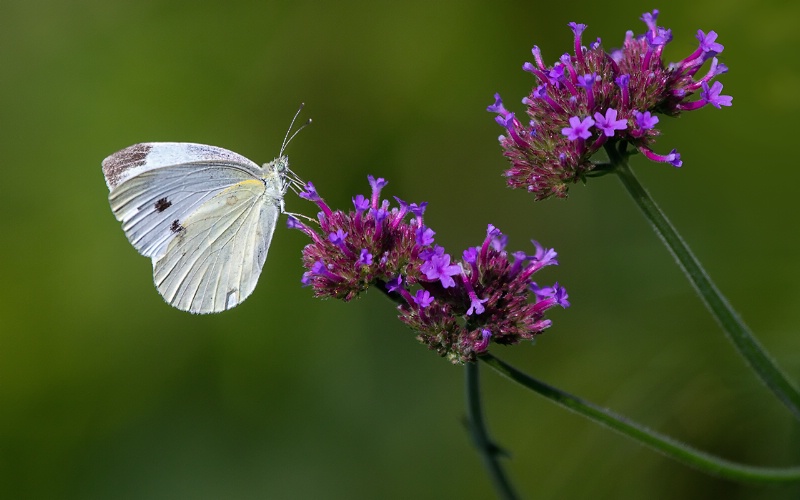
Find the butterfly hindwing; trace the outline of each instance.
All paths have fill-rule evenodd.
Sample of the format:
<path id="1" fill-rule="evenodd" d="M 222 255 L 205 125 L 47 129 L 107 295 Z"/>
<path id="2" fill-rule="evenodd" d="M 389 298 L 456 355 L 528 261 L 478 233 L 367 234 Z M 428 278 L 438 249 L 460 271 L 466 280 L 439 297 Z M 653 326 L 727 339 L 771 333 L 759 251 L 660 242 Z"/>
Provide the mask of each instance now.
<path id="1" fill-rule="evenodd" d="M 165 300 L 176 308 L 195 313 L 207 313 L 223 311 L 237 305 L 252 293 L 264 264 L 276 222 L 281 209 L 280 198 L 271 198 L 267 192 L 265 184 L 260 180 L 244 180 L 219 192 L 200 206 L 176 228 L 176 236 L 169 244 L 163 257 L 154 260 L 154 282 Z"/>

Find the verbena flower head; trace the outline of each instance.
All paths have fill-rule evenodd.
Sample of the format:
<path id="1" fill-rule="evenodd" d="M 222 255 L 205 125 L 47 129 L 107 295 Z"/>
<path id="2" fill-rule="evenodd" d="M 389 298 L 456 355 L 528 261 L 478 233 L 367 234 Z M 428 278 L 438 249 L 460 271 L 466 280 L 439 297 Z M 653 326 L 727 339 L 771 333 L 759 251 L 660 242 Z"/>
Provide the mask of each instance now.
<path id="1" fill-rule="evenodd" d="M 515 344 L 540 334 L 551 325 L 544 312 L 555 306 L 568 307 L 567 293 L 560 285 L 540 287 L 533 281 L 533 275 L 543 267 L 557 264 L 555 252 L 533 242 L 534 253 L 516 252 L 509 255 L 505 248 L 508 238 L 490 224 L 482 244 L 467 249 L 459 256 L 450 254 L 434 240 L 435 232 L 425 225 L 423 215 L 427 204 L 409 204 L 397 198 L 397 207 L 380 196 L 387 182 L 370 176 L 371 196 L 358 195 L 353 198 L 353 208 L 347 211 L 331 210 L 310 182 L 300 196 L 316 203 L 320 210 L 317 217 L 318 231 L 290 216 L 288 226 L 304 231 L 312 240 L 303 250 L 304 275 L 301 282 L 311 287 L 316 297 L 350 300 L 374 285 L 398 302 L 399 318 L 417 333 L 417 339 L 456 364 L 474 360 L 476 355 L 486 351 L 491 343 Z"/>
<path id="2" fill-rule="evenodd" d="M 566 197 L 569 185 L 582 180 L 596 166 L 589 160 L 601 147 L 622 142 L 629 143 L 650 159 L 679 167 L 683 164 L 680 155 L 674 150 L 664 155 L 655 153 L 651 148 L 660 132 L 656 127 L 659 120 L 656 113 L 671 116 L 710 105 L 718 108 L 731 105 L 732 98 L 721 94 L 723 84 L 710 80 L 728 70 L 715 56 L 724 50 L 716 41 L 717 33 L 698 30 L 699 47 L 680 62 L 665 65 L 662 59 L 663 48 L 672 38 L 671 31 L 656 25 L 658 10 L 641 16 L 648 30 L 638 37 L 628 31 L 621 49 L 605 52 L 599 39 L 585 48 L 582 43 L 583 24 L 568 23 L 574 34 L 574 55 L 564 54 L 551 66 L 545 66 L 539 47 L 533 47 L 534 63 L 525 63 L 522 69 L 533 74 L 538 81 L 524 101 L 530 121 L 526 124 L 505 108 L 499 94 L 487 110 L 497 114 L 496 121 L 507 130 L 499 139 L 512 165 L 505 173 L 509 187 L 527 189 L 539 200 L 551 197 Z M 703 75 L 697 74 L 708 59 L 709 68 Z"/>

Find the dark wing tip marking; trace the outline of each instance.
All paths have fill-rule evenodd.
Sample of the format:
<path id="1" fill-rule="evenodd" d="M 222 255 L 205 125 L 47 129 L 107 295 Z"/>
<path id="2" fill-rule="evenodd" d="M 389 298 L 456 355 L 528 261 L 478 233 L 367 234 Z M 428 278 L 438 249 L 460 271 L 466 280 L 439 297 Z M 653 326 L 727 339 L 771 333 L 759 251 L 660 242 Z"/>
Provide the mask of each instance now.
<path id="1" fill-rule="evenodd" d="M 129 169 L 144 164 L 147 156 L 152 149 L 152 145 L 143 143 L 130 146 L 115 153 L 105 159 L 102 164 L 102 169 L 108 185 L 113 188 L 116 187 L 125 172 Z"/>
<path id="2" fill-rule="evenodd" d="M 165 197 L 156 201 L 154 207 L 157 212 L 162 212 L 168 208 L 172 205 L 172 202 L 170 201 Z"/>

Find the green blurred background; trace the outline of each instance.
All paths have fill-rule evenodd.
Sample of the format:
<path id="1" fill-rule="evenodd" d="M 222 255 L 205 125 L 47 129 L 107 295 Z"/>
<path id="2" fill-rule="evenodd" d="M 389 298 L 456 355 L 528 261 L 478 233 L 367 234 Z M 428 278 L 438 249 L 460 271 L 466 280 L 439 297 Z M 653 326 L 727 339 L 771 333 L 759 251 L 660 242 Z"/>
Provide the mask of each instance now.
<path id="1" fill-rule="evenodd" d="M 280 224 L 257 292 L 235 311 L 202 318 L 167 307 L 152 285 L 151 264 L 130 246 L 109 209 L 99 162 L 111 152 L 141 141 L 192 141 L 227 147 L 261 163 L 273 159 L 299 102 L 314 121 L 287 149 L 295 172 L 314 183 L 333 207 L 347 207 L 353 194 L 368 192 L 367 173 L 389 178 L 386 194 L 430 203 L 425 219 L 452 253 L 480 242 L 490 221 L 510 236 L 510 249 L 529 249 L 530 237 L 556 248 L 562 266 L 541 271 L 540 282 L 559 281 L 569 289 L 572 309 L 553 311 L 554 326 L 534 345 L 495 349 L 496 354 L 549 383 L 616 410 L 661 431 L 733 460 L 766 465 L 800 463 L 798 426 L 746 369 L 620 185 L 610 176 L 573 188 L 569 200 L 534 203 L 528 194 L 504 188 L 497 126 L 485 108 L 498 90 L 513 111 L 535 81 L 520 69 L 537 43 L 549 62 L 572 48 L 568 21 L 587 23 L 586 42 L 601 36 L 607 49 L 620 44 L 627 29 L 642 33 L 641 12 L 661 6 L 660 24 L 674 29 L 665 57 L 675 61 L 694 51 L 696 29 L 717 30 L 731 71 L 721 79 L 735 107 L 703 110 L 665 121 L 658 152 L 679 148 L 685 163 L 681 170 L 636 159 L 634 169 L 695 250 L 724 292 L 791 376 L 800 380 L 800 332 L 796 144 L 791 118 L 798 113 L 798 4 L 776 0 L 721 3 L 708 0 L 663 4 L 574 2 L 360 2 L 58 1 L 4 1 L 0 14 L 1 223 L 0 354 L 0 497 L 70 499 L 491 498 L 492 490 L 464 429 L 463 371 L 418 345 L 384 298 L 373 292 L 350 304 L 316 300 L 300 284 L 303 235 Z M 702 475 L 580 418 L 483 370 L 486 409 L 492 433 L 513 454 L 507 468 L 527 498 L 796 498 L 800 489 L 744 486 Z M 288 209 L 313 214 L 314 207 L 290 194 Z"/>

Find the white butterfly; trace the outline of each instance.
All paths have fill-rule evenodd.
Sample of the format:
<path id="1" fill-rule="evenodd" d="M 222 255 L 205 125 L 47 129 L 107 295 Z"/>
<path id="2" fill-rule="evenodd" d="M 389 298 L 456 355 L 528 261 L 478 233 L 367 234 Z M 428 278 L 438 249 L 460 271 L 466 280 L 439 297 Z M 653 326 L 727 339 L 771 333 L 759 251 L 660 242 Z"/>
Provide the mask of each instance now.
<path id="1" fill-rule="evenodd" d="M 166 301 L 176 308 L 193 313 L 211 313 L 230 309 L 242 302 L 253 292 L 266 258 L 279 214 L 284 211 L 284 196 L 289 186 L 301 183 L 288 167 L 288 158 L 283 155 L 286 139 L 279 157 L 261 167 L 241 155 L 219 147 L 189 143 L 143 143 L 130 146 L 107 157 L 101 165 L 109 191 L 111 208 L 133 246 L 143 255 L 152 258 L 155 286 Z"/>

